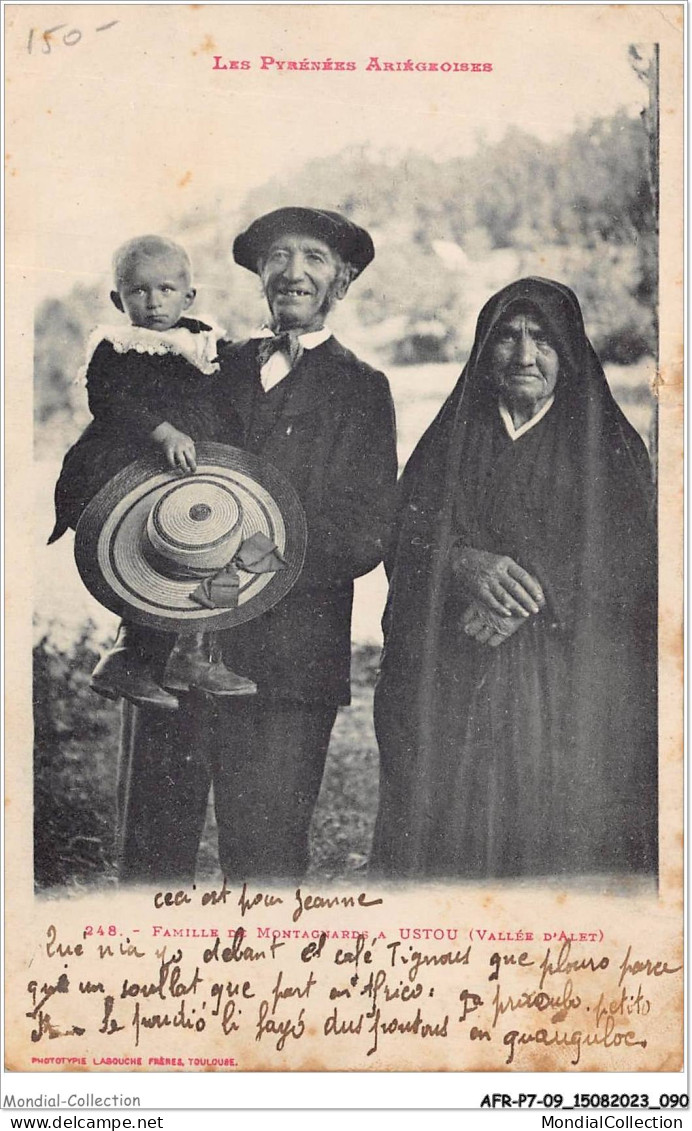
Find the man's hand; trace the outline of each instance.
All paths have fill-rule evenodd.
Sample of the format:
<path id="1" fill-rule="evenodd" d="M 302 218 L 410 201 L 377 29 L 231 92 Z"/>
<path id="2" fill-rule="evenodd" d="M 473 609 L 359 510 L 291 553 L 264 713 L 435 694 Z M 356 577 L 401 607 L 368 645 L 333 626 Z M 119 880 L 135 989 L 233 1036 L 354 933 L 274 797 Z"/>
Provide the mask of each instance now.
<path id="1" fill-rule="evenodd" d="M 508 616 L 490 611 L 482 602 L 474 600 L 462 616 L 461 623 L 464 632 L 481 644 L 487 644 L 491 647 L 497 647 L 516 632 L 521 627 L 527 623 L 525 616 Z"/>
<path id="2" fill-rule="evenodd" d="M 151 439 L 163 452 L 169 467 L 185 474 L 196 472 L 197 468 L 195 444 L 191 437 L 177 429 L 172 425 L 165 421 L 151 432 Z"/>
<path id="3" fill-rule="evenodd" d="M 453 570 L 469 593 L 483 603 L 490 610 L 507 618 L 517 616 L 525 618 L 540 611 L 545 605 L 545 598 L 539 583 L 510 557 L 462 546 L 453 548 L 451 561 Z"/>

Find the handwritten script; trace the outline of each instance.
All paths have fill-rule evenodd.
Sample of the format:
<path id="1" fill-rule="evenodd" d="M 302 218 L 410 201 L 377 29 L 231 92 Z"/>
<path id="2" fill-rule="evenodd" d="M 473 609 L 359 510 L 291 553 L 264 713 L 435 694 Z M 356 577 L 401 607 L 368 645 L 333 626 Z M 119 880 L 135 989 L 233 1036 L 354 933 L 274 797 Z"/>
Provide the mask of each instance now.
<path id="1" fill-rule="evenodd" d="M 530 1070 L 537 1067 L 590 1070 L 603 1067 L 636 1070 L 649 1066 L 672 999 L 679 991 L 681 966 L 668 955 L 650 953 L 636 945 L 610 944 L 602 931 L 512 930 L 470 927 L 392 928 L 381 897 L 364 892 L 318 894 L 299 887 L 291 894 L 258 891 L 246 884 L 231 889 L 225 882 L 220 889 L 157 892 L 151 899 L 151 924 L 127 930 L 116 923 L 84 923 L 78 932 L 49 921 L 26 983 L 24 1021 L 31 1065 L 46 1067 L 73 1062 L 103 1067 L 326 1067 L 379 1068 L 404 1062 L 409 1066 Z"/>

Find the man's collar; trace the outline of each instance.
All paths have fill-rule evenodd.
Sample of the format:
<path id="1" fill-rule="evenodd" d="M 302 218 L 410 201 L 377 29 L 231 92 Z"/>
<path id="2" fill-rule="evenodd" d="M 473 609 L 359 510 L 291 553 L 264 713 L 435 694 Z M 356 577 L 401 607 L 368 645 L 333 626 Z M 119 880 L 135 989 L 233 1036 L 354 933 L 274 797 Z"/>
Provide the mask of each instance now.
<path id="1" fill-rule="evenodd" d="M 309 350 L 315 348 L 332 337 L 332 331 L 326 326 L 318 330 L 296 335 L 303 348 Z M 269 326 L 263 326 L 251 334 L 251 339 L 258 339 L 276 336 L 274 332 Z"/>

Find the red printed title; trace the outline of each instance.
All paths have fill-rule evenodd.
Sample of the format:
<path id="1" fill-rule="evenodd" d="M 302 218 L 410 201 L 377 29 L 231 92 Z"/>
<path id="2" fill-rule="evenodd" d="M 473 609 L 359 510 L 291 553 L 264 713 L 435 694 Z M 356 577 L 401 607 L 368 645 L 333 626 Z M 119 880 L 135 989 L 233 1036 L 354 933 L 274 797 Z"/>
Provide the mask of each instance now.
<path id="1" fill-rule="evenodd" d="M 451 61 L 429 61 L 409 59 L 401 60 L 385 60 L 377 56 L 371 56 L 367 62 L 358 63 L 354 60 L 338 60 L 333 58 L 289 60 L 275 57 L 271 55 L 261 55 L 257 60 L 228 58 L 221 55 L 213 55 L 212 60 L 212 71 L 247 71 L 253 69 L 278 72 L 284 71 L 301 72 L 351 72 L 360 70 L 373 73 L 429 72 L 458 73 L 488 73 L 493 71 L 493 64 L 489 62 Z"/>

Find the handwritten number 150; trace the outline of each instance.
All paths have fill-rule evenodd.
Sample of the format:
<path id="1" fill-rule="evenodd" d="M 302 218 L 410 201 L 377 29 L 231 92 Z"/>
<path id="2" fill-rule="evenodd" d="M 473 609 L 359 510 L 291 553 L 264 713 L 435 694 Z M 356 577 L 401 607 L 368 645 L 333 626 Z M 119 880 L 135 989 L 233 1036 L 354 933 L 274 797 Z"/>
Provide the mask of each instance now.
<path id="1" fill-rule="evenodd" d="M 52 50 L 51 41 L 55 41 L 55 34 L 67 26 L 66 24 L 61 24 L 45 30 L 39 35 L 39 42 L 43 42 L 41 50 L 43 54 L 50 54 Z M 62 43 L 68 47 L 75 46 L 82 38 L 82 32 L 76 28 L 72 28 L 61 37 Z M 34 48 L 34 37 L 38 34 L 35 28 L 30 29 L 27 44 L 27 52 L 32 55 Z M 108 24 L 95 28 L 96 32 L 106 31 L 120 21 L 112 21 Z"/>

